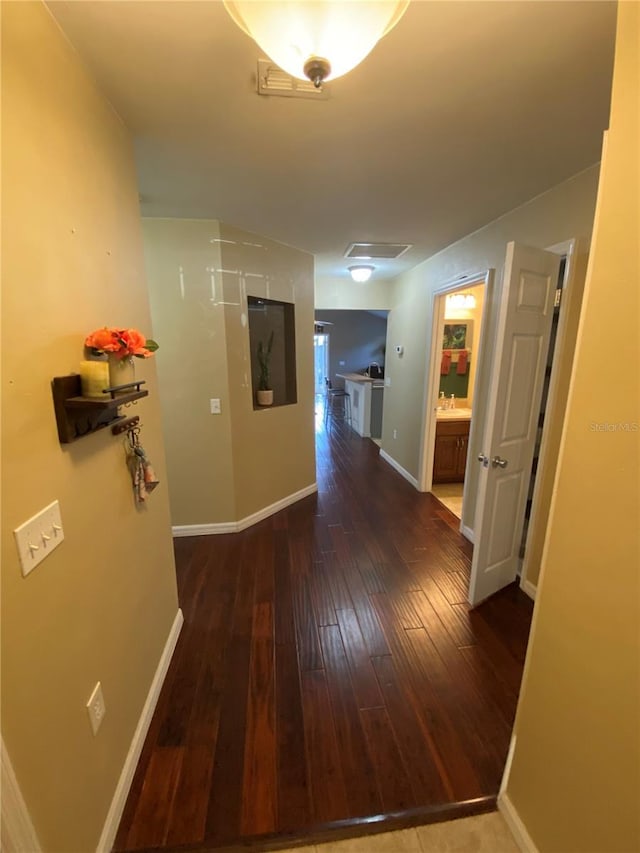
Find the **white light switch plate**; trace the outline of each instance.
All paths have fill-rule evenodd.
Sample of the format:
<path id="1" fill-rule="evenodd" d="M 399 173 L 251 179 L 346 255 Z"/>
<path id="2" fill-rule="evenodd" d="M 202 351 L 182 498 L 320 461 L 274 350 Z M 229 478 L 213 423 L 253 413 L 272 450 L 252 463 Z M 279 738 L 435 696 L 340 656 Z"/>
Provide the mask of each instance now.
<path id="1" fill-rule="evenodd" d="M 64 540 L 64 533 L 58 501 L 55 501 L 18 527 L 14 532 L 23 575 L 27 575 Z"/>
<path id="2" fill-rule="evenodd" d="M 210 398 L 210 410 L 211 414 L 221 414 L 221 403 L 219 398 Z"/>

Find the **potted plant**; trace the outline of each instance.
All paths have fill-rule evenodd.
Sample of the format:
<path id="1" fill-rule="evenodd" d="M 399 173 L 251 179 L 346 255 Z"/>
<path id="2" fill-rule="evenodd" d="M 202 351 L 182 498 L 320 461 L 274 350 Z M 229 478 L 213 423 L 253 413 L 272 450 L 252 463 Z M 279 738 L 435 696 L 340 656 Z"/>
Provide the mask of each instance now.
<path id="1" fill-rule="evenodd" d="M 273 329 L 268 340 L 266 348 L 261 339 L 258 343 L 257 350 L 257 358 L 259 366 L 259 371 L 257 397 L 258 406 L 269 406 L 273 404 L 273 392 L 270 381 L 270 363 L 274 334 Z"/>

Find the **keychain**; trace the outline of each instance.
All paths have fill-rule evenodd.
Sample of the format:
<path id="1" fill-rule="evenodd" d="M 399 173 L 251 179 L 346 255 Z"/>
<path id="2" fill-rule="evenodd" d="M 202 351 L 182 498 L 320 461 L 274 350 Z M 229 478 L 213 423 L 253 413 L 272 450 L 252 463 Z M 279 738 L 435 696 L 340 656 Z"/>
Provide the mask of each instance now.
<path id="1" fill-rule="evenodd" d="M 128 463 L 132 478 L 136 500 L 140 502 L 145 502 L 148 495 L 159 483 L 153 468 L 139 440 L 140 428 L 136 426 L 128 431 Z"/>

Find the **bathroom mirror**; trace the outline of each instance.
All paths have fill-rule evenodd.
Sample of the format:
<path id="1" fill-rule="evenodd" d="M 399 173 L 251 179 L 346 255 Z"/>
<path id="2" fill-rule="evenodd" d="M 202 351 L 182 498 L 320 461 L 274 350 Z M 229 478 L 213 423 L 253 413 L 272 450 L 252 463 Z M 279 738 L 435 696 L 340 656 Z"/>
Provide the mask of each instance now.
<path id="1" fill-rule="evenodd" d="M 467 319 L 449 319 L 445 321 L 443 332 L 441 374 L 439 389 L 447 397 L 454 395 L 456 399 L 467 398 L 468 394 L 472 354 L 473 320 Z"/>

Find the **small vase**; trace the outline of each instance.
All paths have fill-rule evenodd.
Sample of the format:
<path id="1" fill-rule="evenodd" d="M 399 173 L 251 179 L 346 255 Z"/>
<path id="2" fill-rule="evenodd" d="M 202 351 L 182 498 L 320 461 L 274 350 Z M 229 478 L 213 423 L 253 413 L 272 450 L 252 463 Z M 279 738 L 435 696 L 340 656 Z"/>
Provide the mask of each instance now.
<path id="1" fill-rule="evenodd" d="M 267 390 L 257 390 L 257 402 L 259 406 L 271 406 L 273 403 L 273 392 L 272 388 Z"/>
<path id="2" fill-rule="evenodd" d="M 114 354 L 109 354 L 109 379 L 110 387 L 129 384 L 135 381 L 135 367 L 133 357 L 117 358 Z M 127 393 L 126 390 L 120 393 Z"/>

